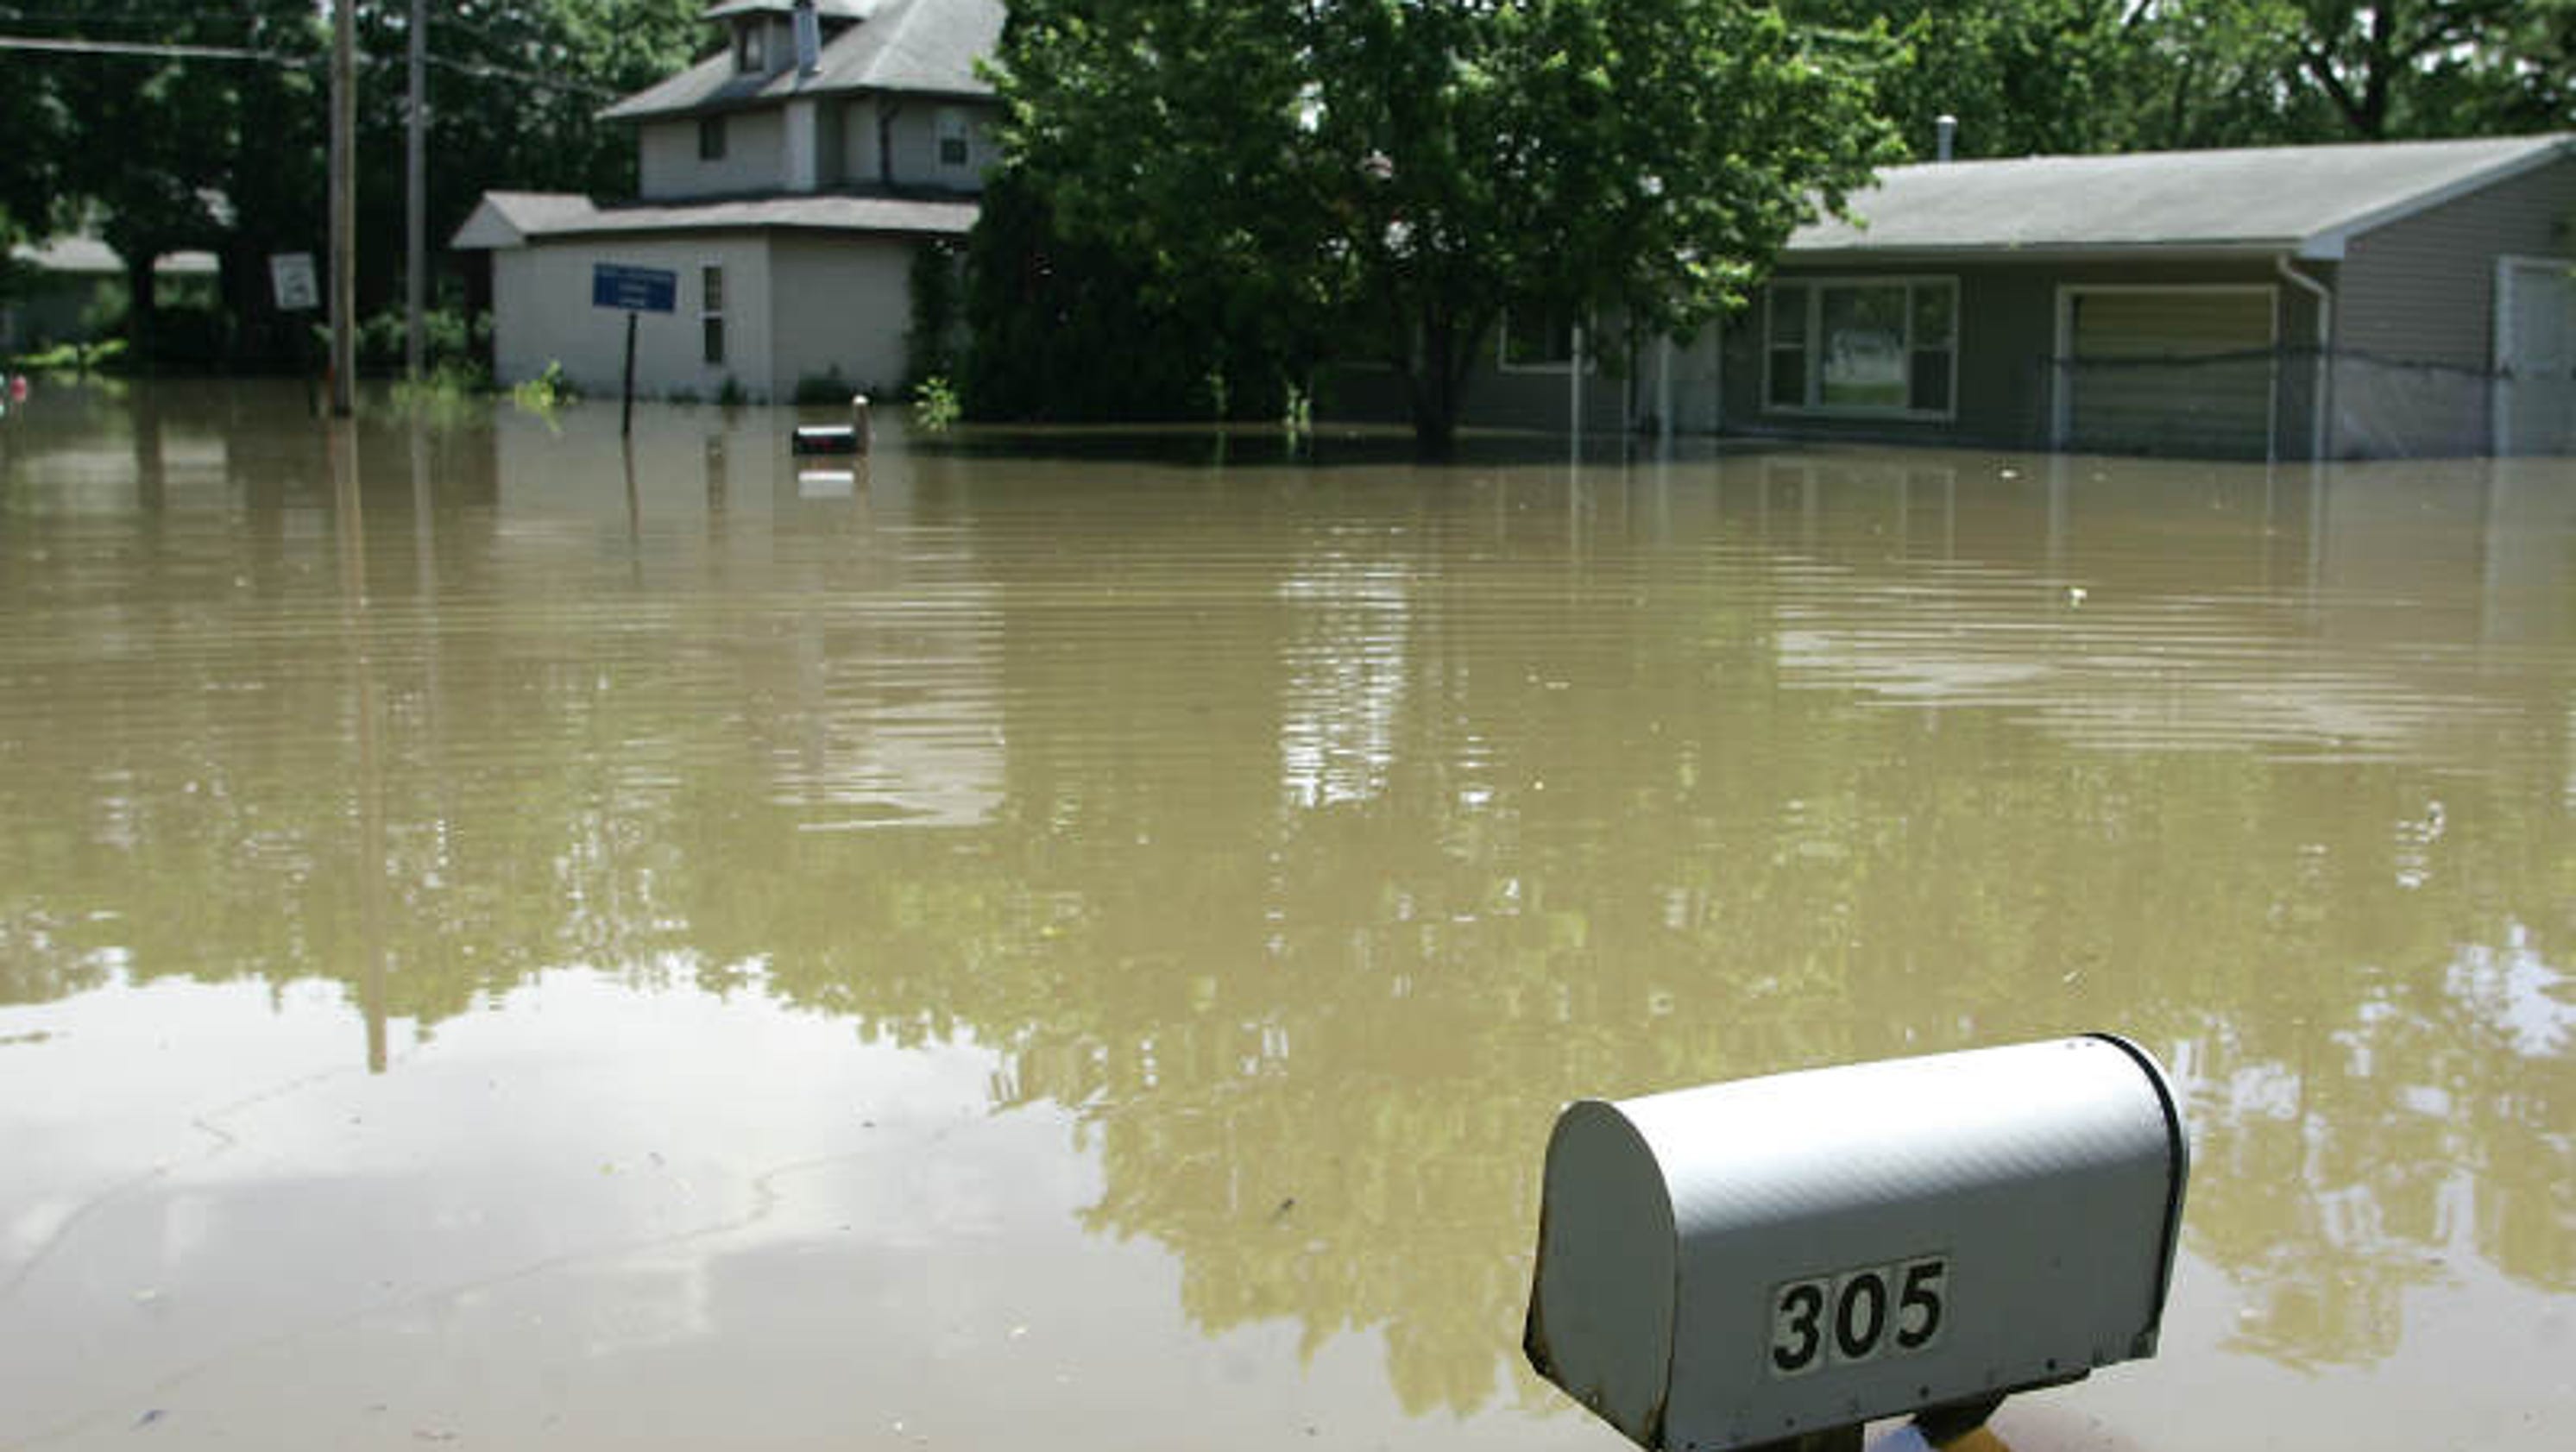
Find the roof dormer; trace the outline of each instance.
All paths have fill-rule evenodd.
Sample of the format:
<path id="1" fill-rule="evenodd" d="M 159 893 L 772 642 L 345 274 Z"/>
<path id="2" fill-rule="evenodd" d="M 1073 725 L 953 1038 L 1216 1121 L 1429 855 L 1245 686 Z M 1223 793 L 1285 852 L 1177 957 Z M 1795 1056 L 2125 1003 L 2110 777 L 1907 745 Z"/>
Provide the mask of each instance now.
<path id="1" fill-rule="evenodd" d="M 703 19 L 726 26 L 734 75 L 771 77 L 792 66 L 808 72 L 814 70 L 822 45 L 863 20 L 877 8 L 878 0 L 717 0 L 703 12 Z"/>

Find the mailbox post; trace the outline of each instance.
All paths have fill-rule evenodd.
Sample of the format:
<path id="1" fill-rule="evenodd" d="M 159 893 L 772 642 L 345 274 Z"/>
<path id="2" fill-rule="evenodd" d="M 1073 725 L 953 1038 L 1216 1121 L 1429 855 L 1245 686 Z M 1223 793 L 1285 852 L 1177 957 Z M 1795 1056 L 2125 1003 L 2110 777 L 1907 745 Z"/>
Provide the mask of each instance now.
<path id="1" fill-rule="evenodd" d="M 1936 1440 L 1973 1429 L 2008 1393 L 2082 1379 L 2098 1366 L 2153 1355 L 2177 1241 L 2189 1152 L 2178 1104 L 2156 1060 L 2126 1039 L 2097 1036 L 1786 1074 L 1616 1102 L 1578 1101 L 1559 1117 L 1546 1154 L 1538 1255 L 1525 1346 L 1535 1368 L 1640 1445 L 1658 1452 L 1856 1445 L 1862 1422 L 1913 1413 Z"/>

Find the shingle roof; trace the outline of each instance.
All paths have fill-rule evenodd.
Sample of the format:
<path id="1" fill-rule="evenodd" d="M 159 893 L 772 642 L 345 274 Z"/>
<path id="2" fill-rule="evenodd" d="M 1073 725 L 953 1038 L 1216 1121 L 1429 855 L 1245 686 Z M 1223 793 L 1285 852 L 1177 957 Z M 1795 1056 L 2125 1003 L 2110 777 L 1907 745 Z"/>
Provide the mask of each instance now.
<path id="1" fill-rule="evenodd" d="M 961 236 L 971 230 L 980 206 L 973 199 L 827 194 L 602 207 L 587 197 L 569 194 L 489 191 L 449 243 L 459 251 L 516 247 L 535 239 L 593 235 L 775 229 L 779 228 L 886 234 Z"/>
<path id="2" fill-rule="evenodd" d="M 603 119 L 630 120 L 719 109 L 819 93 L 878 90 L 960 96 L 989 96 L 991 88 L 975 67 L 997 47 L 1005 15 L 1003 0 L 879 0 L 863 20 L 826 40 L 816 75 L 801 75 L 793 66 L 769 75 L 739 75 L 728 52 L 715 55 L 600 112 Z"/>
<path id="3" fill-rule="evenodd" d="M 794 0 L 715 0 L 701 14 L 701 19 L 712 21 L 747 13 L 791 13 L 795 7 Z M 816 0 L 817 13 L 825 18 L 854 20 L 863 18 L 876 8 L 878 0 Z"/>
<path id="4" fill-rule="evenodd" d="M 1884 169 L 1876 186 L 1849 199 L 1858 224 L 1831 218 L 1799 228 L 1788 241 L 1783 260 L 1808 261 L 1903 255 L 2292 251 L 2306 257 L 2339 258 L 2349 237 L 2560 157 L 2576 156 L 2576 133 L 2526 137 L 1934 163 Z"/>
<path id="5" fill-rule="evenodd" d="M 40 271 L 62 274 L 121 276 L 126 268 L 119 254 L 103 240 L 85 235 L 70 235 L 37 244 L 18 244 L 8 249 L 12 261 Z M 156 276 L 213 276 L 219 272 L 219 261 L 211 251 L 185 250 L 162 254 L 154 264 Z"/>

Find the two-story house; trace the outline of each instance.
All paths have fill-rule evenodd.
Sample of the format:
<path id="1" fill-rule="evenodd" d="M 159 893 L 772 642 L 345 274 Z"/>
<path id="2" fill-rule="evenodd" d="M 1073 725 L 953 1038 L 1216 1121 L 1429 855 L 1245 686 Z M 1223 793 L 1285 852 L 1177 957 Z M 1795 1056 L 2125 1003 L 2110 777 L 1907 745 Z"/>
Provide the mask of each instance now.
<path id="1" fill-rule="evenodd" d="M 639 154 L 639 198 L 606 204 L 573 194 L 487 192 L 450 245 L 490 253 L 495 373 L 505 383 L 539 375 L 554 361 L 582 388 L 614 392 L 621 378 L 626 327 L 620 313 L 593 305 L 594 266 L 607 262 L 677 274 L 674 311 L 639 316 L 636 385 L 646 395 L 717 397 L 730 385 L 753 399 L 786 399 L 802 379 L 837 375 L 859 389 L 889 390 L 906 379 L 912 261 L 922 246 L 960 243 L 976 219 L 995 101 L 976 65 L 996 47 L 1005 15 L 1002 0 L 715 0 L 704 17 L 722 30 L 723 48 L 688 69 L 607 108 L 602 117 L 634 126 Z"/>

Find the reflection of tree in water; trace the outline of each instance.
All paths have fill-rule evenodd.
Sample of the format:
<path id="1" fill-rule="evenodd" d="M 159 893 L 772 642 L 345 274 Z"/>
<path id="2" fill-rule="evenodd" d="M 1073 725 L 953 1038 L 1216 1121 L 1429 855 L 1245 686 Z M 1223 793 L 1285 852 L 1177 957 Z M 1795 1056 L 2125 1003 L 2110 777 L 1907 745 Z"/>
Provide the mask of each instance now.
<path id="1" fill-rule="evenodd" d="M 1311 1350 L 1338 1332 L 1380 1330 L 1405 1405 L 1465 1410 L 1511 1394 L 1540 1154 L 1557 1104 L 1804 1065 L 2119 1026 L 2183 1061 L 2197 1140 L 2189 1242 L 2248 1288 L 2241 1346 L 2300 1366 L 2375 1359 L 2397 1344 L 2399 1301 L 2462 1242 L 2526 1283 L 2576 1289 L 2576 1079 L 2564 1044 L 2537 1047 L 2477 952 L 2569 962 L 2571 833 L 2553 792 L 2511 777 L 2440 779 L 2448 831 L 2414 832 L 2428 776 L 2399 766 L 2281 766 L 2231 752 L 2113 754 L 2062 747 L 1990 712 L 1860 709 L 1834 691 L 1784 689 L 1772 638 L 1788 587 L 1757 560 L 1658 562 L 1651 540 L 1576 561 L 1524 522 L 1503 482 L 1495 537 L 1470 553 L 1440 542 L 1474 516 L 1401 491 L 1271 500 L 1308 555 L 1353 549 L 1339 523 L 1378 523 L 1374 578 L 1415 577 L 1397 604 L 1339 617 L 1368 636 L 1371 719 L 1311 724 L 1292 766 L 1322 781 L 1338 748 L 1374 754 L 1347 797 L 1281 782 L 1289 718 L 1331 708 L 1288 664 L 1336 648 L 1326 603 L 1281 583 L 1344 568 L 1225 558 L 1231 515 L 1157 507 L 1069 549 L 1066 506 L 1002 497 L 973 517 L 992 618 L 955 638 L 884 624 L 877 612 L 940 581 L 844 578 L 833 553 L 768 560 L 759 588 L 796 591 L 811 628 L 777 629 L 652 596 L 594 616 L 512 612 L 564 564 L 540 538 L 442 535 L 431 579 L 487 582 L 440 615 L 385 561 L 357 655 L 322 653 L 281 627 L 21 708 L 27 738 L 87 742 L 88 772 L 0 776 L 0 819 L 48 824 L 0 845 L 0 995 L 25 1003 L 76 993 L 120 963 L 136 976 L 342 978 L 382 961 L 387 1013 L 431 1025 L 558 964 L 777 995 L 903 1044 L 967 1032 L 1004 1056 L 996 1103 L 1064 1103 L 1105 1172 L 1090 1228 L 1171 1247 L 1188 1315 L 1210 1330 L 1293 1317 Z M 780 783 L 836 749 L 862 667 L 944 668 L 971 652 L 1005 752 L 989 816 L 943 827 L 806 833 L 810 804 Z M 385 861 L 360 855 L 345 721 L 361 669 L 380 701 Z M 248 566 L 277 622 L 329 603 L 329 575 L 280 537 Z M 145 639 L 183 634 L 178 604 L 124 627 Z M 917 528 L 944 527 L 942 487 L 929 480 Z M 143 700 L 163 713 L 149 733 L 116 724 Z M 378 925 L 359 909 L 371 877 L 387 887 Z"/>

